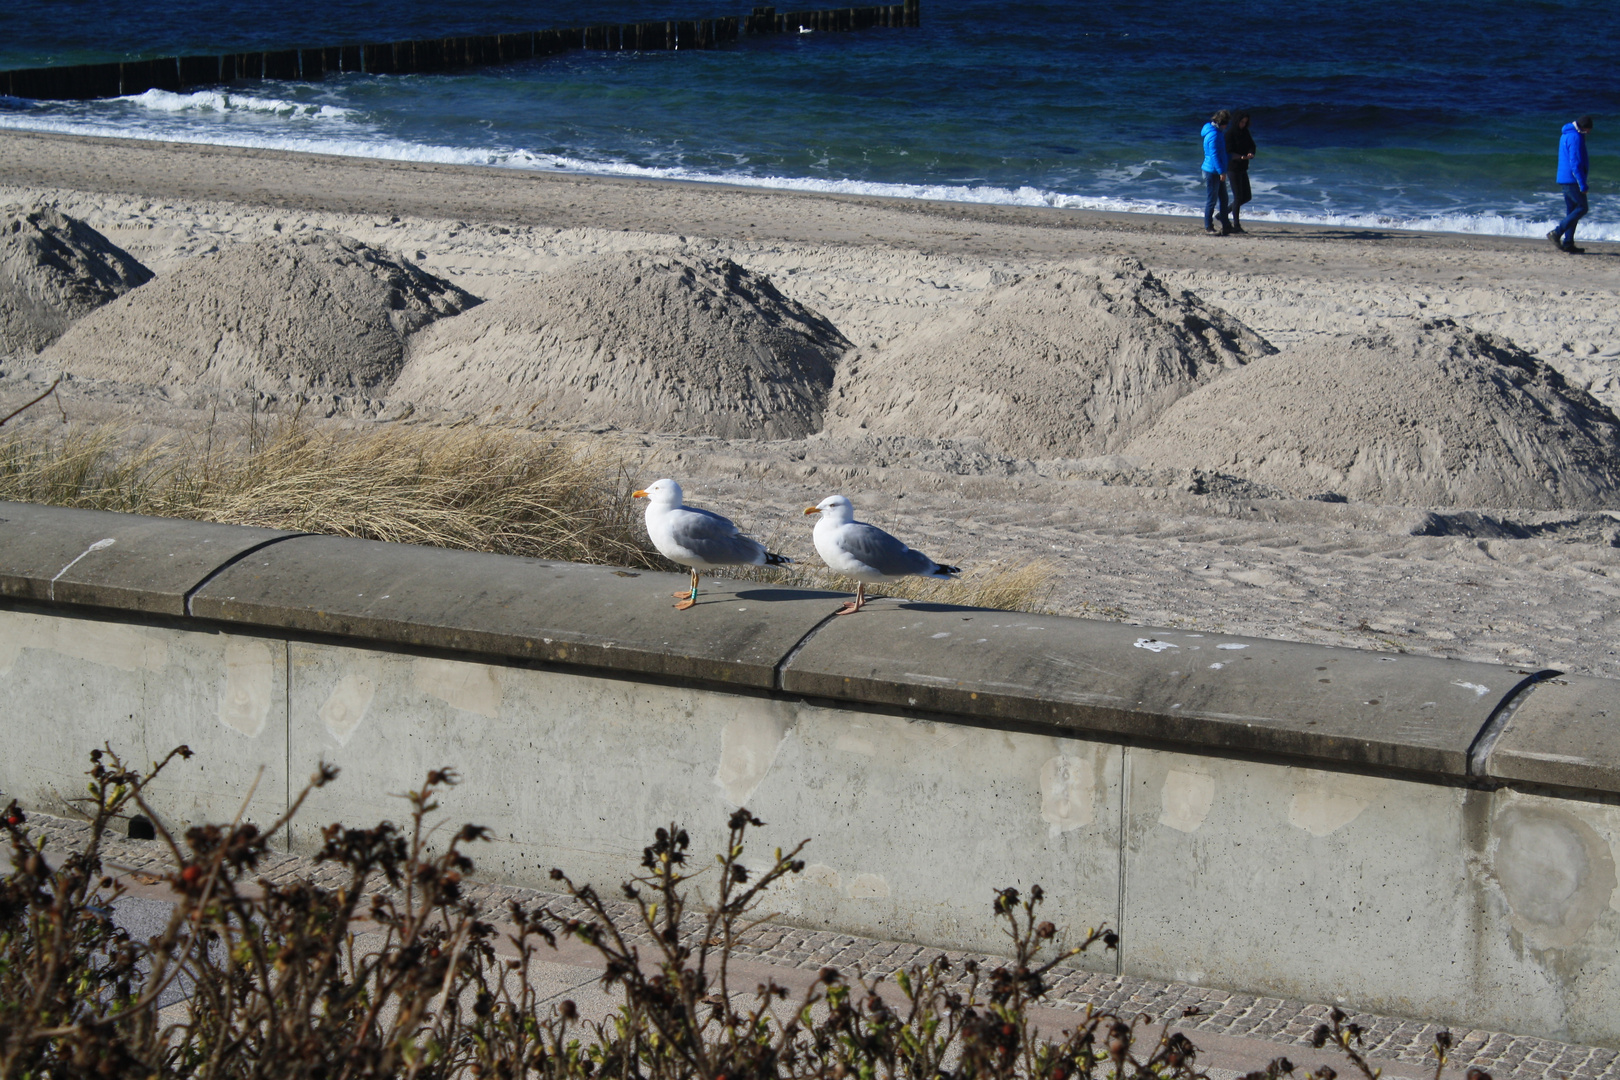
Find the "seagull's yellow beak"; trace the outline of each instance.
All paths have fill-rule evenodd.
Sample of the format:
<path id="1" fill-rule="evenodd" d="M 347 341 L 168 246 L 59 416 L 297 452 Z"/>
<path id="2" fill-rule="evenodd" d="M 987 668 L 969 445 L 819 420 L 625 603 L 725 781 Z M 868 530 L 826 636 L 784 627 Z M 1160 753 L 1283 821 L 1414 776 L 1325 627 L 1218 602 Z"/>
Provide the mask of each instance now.
<path id="1" fill-rule="evenodd" d="M 647 490 L 637 490 L 632 493 L 632 498 L 638 498 L 649 497 Z"/>
<path id="2" fill-rule="evenodd" d="M 816 514 L 820 512 L 820 507 L 808 507 L 802 512 L 806 515 Z"/>

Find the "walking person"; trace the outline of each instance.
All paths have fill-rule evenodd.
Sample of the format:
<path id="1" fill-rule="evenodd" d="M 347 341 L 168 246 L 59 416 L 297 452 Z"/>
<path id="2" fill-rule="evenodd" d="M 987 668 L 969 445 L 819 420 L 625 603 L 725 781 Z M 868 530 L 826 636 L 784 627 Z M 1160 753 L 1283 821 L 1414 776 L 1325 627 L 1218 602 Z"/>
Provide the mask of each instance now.
<path id="1" fill-rule="evenodd" d="M 1566 207 L 1566 217 L 1546 236 L 1565 253 L 1580 254 L 1585 250 L 1574 245 L 1576 224 L 1588 211 L 1588 158 L 1585 137 L 1593 128 L 1593 119 L 1589 114 L 1563 126 L 1559 147 L 1557 180 L 1563 191 Z"/>
<path id="2" fill-rule="evenodd" d="M 1255 155 L 1256 145 L 1249 128 L 1251 119 L 1249 111 L 1240 111 L 1235 114 L 1232 126 L 1226 134 L 1226 143 L 1228 154 L 1228 172 L 1232 194 L 1231 211 L 1231 231 L 1240 234 L 1245 232 L 1241 225 L 1240 213 L 1241 207 L 1253 199 L 1249 178 L 1249 164 Z"/>
<path id="3" fill-rule="evenodd" d="M 1204 218 L 1206 233 L 1216 233 L 1213 222 L 1217 217 L 1221 225 L 1219 235 L 1225 236 L 1233 232 L 1228 215 L 1228 194 L 1226 184 L 1228 177 L 1228 156 L 1224 133 L 1230 122 L 1229 110 L 1221 109 L 1215 113 L 1202 129 L 1204 156 L 1202 170 L 1207 192 L 1207 198 Z M 1216 215 L 1217 202 L 1220 210 Z"/>

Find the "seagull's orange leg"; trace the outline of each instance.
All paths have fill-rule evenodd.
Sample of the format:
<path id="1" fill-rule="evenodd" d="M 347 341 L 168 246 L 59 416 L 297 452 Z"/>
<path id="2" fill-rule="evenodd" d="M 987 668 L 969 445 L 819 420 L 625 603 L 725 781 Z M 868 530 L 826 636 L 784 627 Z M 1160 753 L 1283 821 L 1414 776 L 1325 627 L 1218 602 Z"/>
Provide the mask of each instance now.
<path id="1" fill-rule="evenodd" d="M 693 567 L 691 573 L 691 587 L 689 593 L 677 593 L 671 594 L 678 598 L 684 597 L 680 603 L 674 605 L 677 610 L 685 610 L 696 605 L 699 580 L 699 572 Z"/>
<path id="2" fill-rule="evenodd" d="M 834 615 L 845 615 L 857 612 L 864 606 L 864 582 L 858 580 L 856 598 L 851 601 L 847 601 Z"/>

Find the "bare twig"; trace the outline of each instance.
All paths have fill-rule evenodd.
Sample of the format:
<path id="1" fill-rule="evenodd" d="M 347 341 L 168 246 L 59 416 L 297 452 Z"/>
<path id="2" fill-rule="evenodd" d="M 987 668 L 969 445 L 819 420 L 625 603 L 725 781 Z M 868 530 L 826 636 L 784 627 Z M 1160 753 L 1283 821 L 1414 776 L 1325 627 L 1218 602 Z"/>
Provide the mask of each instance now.
<path id="1" fill-rule="evenodd" d="M 246 819 L 251 789 L 231 824 L 190 826 L 180 842 L 163 830 L 173 860 L 174 918 L 156 939 L 135 942 L 111 920 L 119 885 L 102 874 L 97 846 L 124 806 L 145 806 L 143 791 L 170 757 L 143 773 L 129 770 L 110 749 L 95 752 L 90 789 L 95 818 L 87 845 L 50 866 L 15 802 L 0 813 L 0 835 L 10 838 L 14 871 L 0 880 L 0 1078 L 126 1075 L 188 1080 L 234 1075 L 262 1080 L 461 1080 L 1171 1080 L 1210 1080 L 1188 1035 L 1171 1026 L 1198 1010 L 1158 1018 L 1086 1007 L 1056 1039 L 1036 1026 L 1032 1016 L 1059 965 L 1094 946 L 1116 947 L 1117 934 L 1101 925 L 1070 941 L 1040 914 L 1042 888 L 996 890 L 991 909 L 1012 945 L 1004 960 L 952 962 L 945 956 L 875 977 L 825 967 L 801 996 L 765 979 L 745 1006 L 727 964 L 740 939 L 763 922 L 769 888 L 802 871 L 802 845 L 747 863 L 744 842 L 764 823 L 741 807 L 732 813 L 717 868 L 690 862 L 691 837 L 677 822 L 658 830 L 619 906 L 558 870 L 552 876 L 577 906 L 570 916 L 509 902 L 512 951 L 496 954 L 497 926 L 462 891 L 474 864 L 460 848 L 491 837 L 477 825 L 440 829 L 439 796 L 458 782 L 451 769 L 434 769 L 409 798 L 410 823 L 326 827 L 317 860 L 347 873 L 316 879 L 255 871 L 306 796 L 336 776 L 324 763 L 286 813 L 263 831 Z M 623 995 L 606 1020 L 583 1021 L 573 1000 L 552 1001 L 530 975 L 539 945 L 563 937 L 586 943 L 605 961 L 601 985 Z M 1380 1080 L 1356 1023 L 1336 1008 L 1311 1040 L 1346 1054 L 1359 1080 Z M 1305 1077 L 1280 1056 L 1242 1080 L 1339 1080 L 1325 1064 Z M 184 1022 L 161 1022 L 157 996 L 175 987 L 188 997 Z M 1441 1080 L 1455 1048 L 1449 1032 L 1435 1036 L 1436 1080 Z M 375 875 L 386 879 L 362 914 L 361 901 Z M 1490 1080 L 1472 1068 L 1464 1080 Z"/>
<path id="2" fill-rule="evenodd" d="M 55 394 L 62 380 L 62 376 L 58 376 L 48 389 L 26 403 L 0 419 L 1 426 L 43 400 Z M 64 424 L 67 420 L 64 407 L 62 413 Z M 58 407 L 62 408 L 60 400 L 58 397 Z"/>

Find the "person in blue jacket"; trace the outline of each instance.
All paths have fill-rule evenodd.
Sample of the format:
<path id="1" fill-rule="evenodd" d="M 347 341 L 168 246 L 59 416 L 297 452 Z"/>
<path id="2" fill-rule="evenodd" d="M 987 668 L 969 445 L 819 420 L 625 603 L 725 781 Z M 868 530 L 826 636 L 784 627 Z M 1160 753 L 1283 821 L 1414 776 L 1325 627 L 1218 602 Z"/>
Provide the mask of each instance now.
<path id="1" fill-rule="evenodd" d="M 1228 214 L 1228 195 L 1226 185 L 1228 169 L 1228 158 L 1224 132 L 1230 122 L 1229 110 L 1222 109 L 1213 114 L 1202 130 L 1204 156 L 1202 170 L 1207 192 L 1205 215 L 1205 231 L 1212 234 L 1216 232 L 1213 222 L 1217 217 L 1221 224 L 1219 235 L 1225 236 L 1232 232 Z M 1215 214 L 1218 202 L 1219 214 Z"/>
<path id="2" fill-rule="evenodd" d="M 1587 114 L 1563 127 L 1559 145 L 1557 180 L 1563 190 L 1566 206 L 1566 217 L 1546 236 L 1564 252 L 1579 254 L 1585 251 L 1574 244 L 1576 224 L 1588 209 L 1588 159 L 1585 137 L 1593 128 L 1593 118 Z"/>

